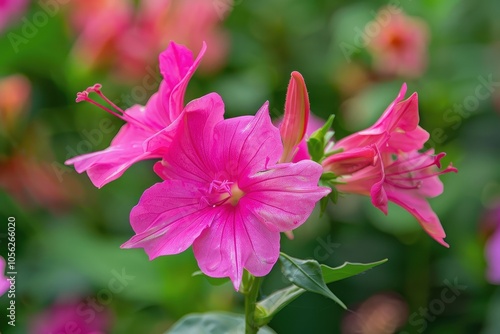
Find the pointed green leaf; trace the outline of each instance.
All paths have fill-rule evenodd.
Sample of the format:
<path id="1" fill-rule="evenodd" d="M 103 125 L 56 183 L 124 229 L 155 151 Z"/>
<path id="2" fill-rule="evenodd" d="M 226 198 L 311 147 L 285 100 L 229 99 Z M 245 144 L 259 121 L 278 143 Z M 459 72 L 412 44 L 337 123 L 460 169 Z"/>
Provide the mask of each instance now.
<path id="1" fill-rule="evenodd" d="M 333 268 L 323 264 L 320 265 L 322 273 L 323 278 L 326 283 L 330 283 L 354 276 L 364 272 L 383 263 L 387 262 L 387 258 L 379 261 L 365 264 L 361 263 L 354 263 L 346 262 L 340 266 Z"/>
<path id="2" fill-rule="evenodd" d="M 182 318 L 168 331 L 164 334 L 203 334 L 226 333 L 245 333 L 245 320 L 244 315 L 220 312 L 210 312 L 212 313 L 189 314 Z M 258 334 L 276 334 L 270 327 L 263 327 L 259 329 Z"/>
<path id="3" fill-rule="evenodd" d="M 261 301 L 257 303 L 256 318 L 257 323 L 264 325 L 268 323 L 272 318 L 276 314 L 287 305 L 304 293 L 307 290 L 297 285 L 293 285 L 277 291 Z M 345 262 L 343 265 L 333 268 L 323 264 L 319 265 L 321 272 L 322 279 L 325 284 L 334 282 L 357 275 L 388 261 L 386 259 L 379 261 L 365 264 L 361 263 L 353 263 Z M 294 262 L 298 266 L 305 262 L 313 262 L 313 267 L 316 267 L 313 260 L 301 260 L 292 258 L 281 252 L 280 260 L 283 266 L 284 260 L 292 267 Z M 307 291 L 317 292 L 309 289 Z M 295 266 L 293 270 L 298 269 Z"/>
<path id="4" fill-rule="evenodd" d="M 331 115 L 322 127 L 314 132 L 307 141 L 308 151 L 312 161 L 320 162 L 323 160 L 325 153 L 325 148 L 329 141 L 333 136 L 334 132 L 330 130 L 335 115 Z"/>
<path id="5" fill-rule="evenodd" d="M 320 161 L 324 154 L 323 146 L 323 142 L 316 138 L 311 138 L 313 137 L 309 138 L 307 142 L 308 150 L 310 156 L 313 161 Z"/>
<path id="6" fill-rule="evenodd" d="M 287 305 L 294 300 L 299 296 L 307 291 L 295 285 L 292 285 L 288 287 L 277 291 L 261 301 L 257 303 L 255 317 L 258 324 L 264 325 L 268 323 L 272 318 L 276 314 Z"/>
<path id="7" fill-rule="evenodd" d="M 322 127 L 314 132 L 313 133 L 310 137 L 311 138 L 316 138 L 322 141 L 324 141 L 325 137 L 327 136 L 329 131 L 332 126 L 335 115 L 330 115 L 330 116 Z"/>
<path id="8" fill-rule="evenodd" d="M 293 258 L 283 253 L 280 253 L 280 259 L 282 271 L 284 275 L 289 281 L 295 285 L 308 291 L 317 293 L 329 298 L 336 302 L 345 309 L 348 309 L 343 302 L 329 290 L 324 281 L 320 264 L 314 260 L 304 260 Z"/>

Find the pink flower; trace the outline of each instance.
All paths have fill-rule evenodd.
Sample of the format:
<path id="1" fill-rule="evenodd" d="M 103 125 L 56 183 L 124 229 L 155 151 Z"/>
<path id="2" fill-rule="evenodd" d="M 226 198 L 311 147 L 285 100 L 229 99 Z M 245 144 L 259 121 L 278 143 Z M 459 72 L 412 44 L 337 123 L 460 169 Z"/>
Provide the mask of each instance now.
<path id="1" fill-rule="evenodd" d="M 25 209 L 42 208 L 50 210 L 54 215 L 65 211 L 76 201 L 81 200 L 83 192 L 80 185 L 73 176 L 66 172 L 61 170 L 54 164 L 55 158 L 50 150 L 45 147 L 46 143 L 41 142 L 39 137 L 25 137 L 23 143 L 14 150 L 12 155 L 3 158 L 0 162 L 0 189 L 6 192 L 14 199 Z M 34 149 L 43 151 L 43 156 L 45 160 L 39 159 L 33 156 L 26 155 L 26 150 L 32 150 Z"/>
<path id="2" fill-rule="evenodd" d="M 407 16 L 399 9 L 389 6 L 380 10 L 379 14 L 373 24 L 383 23 L 379 34 L 369 41 L 368 48 L 371 52 L 374 58 L 376 69 L 383 74 L 388 75 L 396 75 L 408 77 L 419 77 L 424 71 L 427 65 L 428 29 L 426 22 L 420 19 Z"/>
<path id="3" fill-rule="evenodd" d="M 443 193 L 443 185 L 438 176 L 450 172 L 458 172 L 451 164 L 442 171 L 440 160 L 445 156 L 444 152 L 434 156 L 432 149 L 422 154 L 417 151 L 398 154 L 395 159 L 393 154 L 389 152 L 378 153 L 374 165 L 359 170 L 351 175 L 347 175 L 341 178 L 342 183 L 336 187 L 341 192 L 371 196 L 372 204 L 386 214 L 388 213 L 388 200 L 402 207 L 414 216 L 426 232 L 439 243 L 447 247 L 450 247 L 444 240 L 446 235 L 437 216 L 427 202 L 427 198 L 435 197 Z"/>
<path id="4" fill-rule="evenodd" d="M 221 0 L 217 1 L 195 0 L 171 1 L 169 6 L 165 6 L 164 0 L 150 0 L 144 2 L 143 17 L 144 21 L 152 22 L 156 22 L 156 27 L 153 29 L 149 29 L 145 26 L 143 30 L 145 35 L 149 35 L 152 31 L 155 33 L 154 44 L 163 41 L 162 44 L 166 43 L 169 39 L 174 40 L 185 45 L 194 50 L 205 41 L 210 47 L 207 51 L 203 62 L 200 66 L 200 70 L 204 72 L 214 72 L 221 68 L 225 63 L 230 44 L 229 34 L 224 28 L 222 24 L 232 9 L 233 5 L 233 0 Z"/>
<path id="5" fill-rule="evenodd" d="M 79 65 L 85 65 L 90 68 L 105 67 L 111 67 L 121 81 L 131 78 L 141 77 L 158 52 L 167 46 L 171 40 L 185 45 L 192 50 L 198 51 L 205 40 L 211 47 L 207 51 L 201 70 L 212 72 L 218 70 L 225 62 L 229 46 L 229 37 L 221 24 L 225 15 L 232 7 L 232 0 L 224 0 L 224 9 L 212 2 L 204 0 L 185 0 L 181 1 L 147 0 L 140 1 L 137 7 L 131 0 L 117 0 L 93 1 L 74 0 L 71 10 L 71 23 L 79 35 L 73 49 L 73 53 Z"/>
<path id="6" fill-rule="evenodd" d="M 22 75 L 16 74 L 0 79 L 0 133 L 10 140 L 4 144 L 9 148 L 0 153 L 0 189 L 5 192 L 20 205 L 25 209 L 30 209 L 36 207 L 42 207 L 50 210 L 54 213 L 58 213 L 70 206 L 72 202 L 81 196 L 81 188 L 71 175 L 64 175 L 64 186 L 61 182 L 61 170 L 57 165 L 48 143 L 40 139 L 40 131 L 45 131 L 39 124 L 34 125 L 29 122 L 27 116 L 32 98 L 30 81 Z"/>
<path id="7" fill-rule="evenodd" d="M 16 74 L 0 79 L 0 131 L 7 131 L 11 136 L 16 126 L 25 114 L 29 106 L 31 98 L 31 85 L 28 79 L 22 75 Z"/>
<path id="8" fill-rule="evenodd" d="M 380 150 L 393 153 L 404 152 L 408 152 L 421 149 L 429 137 L 429 133 L 419 126 L 418 97 L 415 92 L 407 99 L 403 101 L 407 88 L 406 84 L 403 84 L 401 90 L 396 98 L 388 107 L 376 123 L 367 129 L 355 133 L 338 141 L 334 146 L 334 150 L 342 148 L 344 151 L 369 146 L 375 146 Z"/>
<path id="9" fill-rule="evenodd" d="M 10 285 L 10 282 L 8 278 L 4 276 L 5 269 L 6 265 L 6 263 L 3 257 L 0 256 L 0 296 L 1 296 L 6 293 L 9 289 Z"/>
<path id="10" fill-rule="evenodd" d="M 0 3 L 0 32 L 6 28 L 9 24 L 20 16 L 25 11 L 28 4 L 28 0 L 2 0 Z"/>
<path id="11" fill-rule="evenodd" d="M 407 99 L 403 101 L 406 90 L 405 83 L 396 99 L 391 103 L 377 122 L 367 129 L 360 131 L 340 140 L 334 145 L 333 150 L 341 149 L 342 152 L 332 155 L 324 160 L 322 164 L 325 170 L 332 172 L 341 177 L 337 181 L 342 182 L 335 187 L 342 192 L 371 196 L 373 205 L 388 214 L 388 200 L 400 206 L 413 215 L 428 234 L 441 244 L 448 247 L 447 243 L 442 239 L 446 236 L 438 218 L 428 203 L 427 198 L 438 196 L 443 192 L 443 186 L 437 175 L 458 171 L 451 165 L 440 171 L 433 166 L 441 167 L 440 160 L 446 154 L 442 153 L 434 156 L 434 151 L 430 150 L 424 153 L 418 152 L 429 137 L 428 133 L 418 125 L 419 121 L 417 94 L 413 94 Z"/>
<path id="12" fill-rule="evenodd" d="M 66 164 L 74 164 L 77 172 L 81 173 L 85 171 L 95 186 L 100 187 L 121 176 L 127 168 L 134 163 L 145 159 L 160 158 L 169 145 L 178 125 L 177 118 L 181 113 L 184 106 L 184 95 L 189 80 L 198 66 L 205 49 L 205 45 L 198 56 L 194 61 L 190 51 L 186 48 L 172 42 L 167 49 L 160 56 L 160 70 L 164 78 L 157 93 L 150 98 L 145 107 L 139 105 L 135 105 L 124 111 L 119 108 L 102 94 L 100 90 L 100 85 L 96 85 L 78 94 L 77 101 L 89 101 L 126 122 L 111 143 L 110 147 L 105 150 L 76 157 L 68 160 Z M 101 105 L 87 97 L 90 92 L 95 92 L 117 110 L 120 114 Z"/>
<path id="13" fill-rule="evenodd" d="M 180 253 L 192 245 L 195 256 L 202 271 L 211 277 L 229 277 L 237 291 L 240 285 L 244 268 L 256 276 L 263 276 L 269 273 L 279 256 L 280 232 L 289 231 L 301 225 L 309 216 L 318 200 L 329 193 L 329 189 L 317 186 L 322 170 L 320 165 L 312 161 L 278 164 L 283 148 L 278 129 L 271 124 L 267 102 L 255 116 L 246 116 L 223 120 L 224 106 L 219 96 L 213 93 L 191 102 L 186 108 L 174 141 L 163 160 L 155 165 L 155 170 L 164 180 L 145 191 L 138 204 L 131 212 L 131 224 L 136 234 L 122 248 L 144 248 L 150 259 L 160 256 Z"/>
<path id="14" fill-rule="evenodd" d="M 93 334 L 102 334 L 110 332 L 110 324 L 112 316 L 111 312 L 107 309 L 100 308 L 98 312 L 93 312 L 91 316 L 81 311 L 82 307 L 86 302 L 75 300 L 68 300 L 66 301 L 59 301 L 43 312 L 37 315 L 32 320 L 29 327 L 29 334 L 70 333 Z"/>
<path id="15" fill-rule="evenodd" d="M 335 143 L 332 149 L 333 151 L 341 150 L 341 152 L 327 157 L 322 163 L 326 171 L 332 172 L 339 176 L 347 174 L 351 174 L 368 166 L 376 164 L 375 161 L 379 151 L 397 154 L 401 152 L 409 152 L 421 149 L 429 137 L 428 133 L 418 125 L 419 121 L 418 106 L 418 98 L 416 93 L 412 94 L 408 99 L 403 100 L 407 89 L 406 84 L 403 84 L 401 90 L 396 98 L 383 113 L 376 123 L 367 129 L 362 130 L 344 138 Z"/>
<path id="16" fill-rule="evenodd" d="M 487 276 L 487 280 L 493 284 L 500 284 L 500 222 L 494 233 L 488 240 L 486 247 L 486 258 L 488 265 Z"/>
<path id="17" fill-rule="evenodd" d="M 292 72 L 287 91 L 284 116 L 282 123 L 280 125 L 280 132 L 283 143 L 284 150 L 280 162 L 291 162 L 296 153 L 298 146 L 304 138 L 307 129 L 310 110 L 309 100 L 306 86 L 302 75 L 297 71 Z"/>
<path id="18" fill-rule="evenodd" d="M 497 203 L 492 204 L 490 209 L 487 210 L 482 219 L 481 226 L 482 232 L 487 236 L 487 240 L 485 248 L 485 254 L 487 265 L 486 276 L 488 281 L 492 284 L 500 285 L 500 203 Z"/>

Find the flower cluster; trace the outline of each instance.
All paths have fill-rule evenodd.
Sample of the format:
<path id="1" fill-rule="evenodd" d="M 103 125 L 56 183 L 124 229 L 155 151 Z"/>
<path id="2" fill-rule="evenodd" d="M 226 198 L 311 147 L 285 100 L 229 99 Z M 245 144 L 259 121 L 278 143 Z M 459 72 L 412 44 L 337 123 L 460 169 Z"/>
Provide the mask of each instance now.
<path id="1" fill-rule="evenodd" d="M 162 48 L 166 47 L 170 39 L 179 41 L 192 48 L 198 48 L 204 40 L 212 46 L 205 56 L 204 65 L 201 69 L 207 72 L 213 72 L 221 67 L 225 63 L 229 42 L 228 34 L 221 25 L 223 17 L 233 8 L 232 0 L 223 1 L 224 6 L 216 6 L 213 2 L 204 0 L 185 0 L 181 1 L 147 0 L 136 1 L 126 0 L 74 0 L 68 5 L 70 24 L 77 35 L 77 39 L 72 51 L 78 64 L 92 69 L 105 67 L 110 69 L 122 80 L 141 77 L 144 70 Z"/>
<path id="2" fill-rule="evenodd" d="M 418 126 L 417 94 L 402 102 L 406 86 L 374 126 L 333 143 L 322 145 L 320 159 L 310 152 L 304 152 L 310 113 L 308 93 L 302 75 L 293 71 L 288 89 L 283 120 L 279 127 L 272 125 L 267 101 L 255 115 L 224 119 L 224 104 L 219 94 L 211 93 L 184 104 L 184 94 L 189 80 L 200 63 L 205 46 L 195 60 L 188 49 L 172 42 L 159 58 L 163 80 L 158 90 L 144 106 L 136 105 L 122 111 L 102 94 L 98 84 L 78 94 L 77 101 L 91 102 L 126 122 L 108 149 L 70 159 L 66 164 L 73 164 L 78 172 L 87 172 L 94 185 L 100 187 L 122 175 L 130 165 L 144 159 L 158 159 L 153 170 L 162 180 L 145 191 L 139 202 L 131 211 L 130 219 L 135 235 L 121 247 L 126 248 L 143 248 L 150 258 L 180 253 L 192 246 L 201 271 L 212 277 L 230 277 L 236 290 L 240 287 L 244 270 L 255 276 L 265 276 L 279 258 L 280 232 L 289 232 L 304 223 L 313 210 L 316 203 L 333 191 L 370 195 L 375 206 L 387 213 L 387 202 L 392 201 L 414 214 L 427 232 L 445 246 L 444 231 L 426 200 L 443 192 L 438 174 L 456 170 L 451 166 L 442 171 L 435 171 L 434 166 L 439 166 L 443 154 L 434 155 L 431 151 L 419 153 L 429 134 Z M 98 94 L 111 108 L 89 98 L 90 93 Z M 326 174 L 332 188 L 318 185 Z"/>

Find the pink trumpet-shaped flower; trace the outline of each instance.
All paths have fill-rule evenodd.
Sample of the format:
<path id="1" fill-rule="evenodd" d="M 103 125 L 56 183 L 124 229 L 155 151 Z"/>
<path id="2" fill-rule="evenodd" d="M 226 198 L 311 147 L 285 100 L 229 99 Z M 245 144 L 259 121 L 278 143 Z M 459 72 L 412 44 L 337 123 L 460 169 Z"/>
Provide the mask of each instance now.
<path id="1" fill-rule="evenodd" d="M 457 172 L 456 168 L 451 165 L 442 170 L 440 160 L 444 157 L 445 153 L 434 155 L 433 149 L 423 153 L 416 151 L 405 153 L 400 153 L 395 159 L 393 154 L 388 152 L 378 153 L 374 166 L 369 166 L 341 179 L 344 183 L 337 186 L 338 190 L 347 193 L 354 193 L 371 196 L 373 205 L 386 214 L 388 213 L 388 200 L 402 207 L 414 216 L 426 232 L 439 243 L 447 247 L 450 247 L 444 240 L 446 235 L 437 216 L 427 202 L 427 198 L 435 197 L 443 193 L 443 185 L 438 176 L 450 172 Z"/>
<path id="2" fill-rule="evenodd" d="M 433 149 L 422 154 L 418 152 L 429 137 L 429 133 L 419 126 L 418 102 L 416 93 L 412 94 L 409 98 L 403 101 L 406 90 L 405 83 L 396 99 L 391 103 L 377 122 L 367 129 L 360 131 L 340 140 L 334 145 L 333 150 L 342 149 L 340 153 L 334 154 L 324 160 L 322 164 L 325 170 L 332 172 L 339 176 L 337 189 L 342 192 L 371 196 L 373 205 L 388 214 L 388 201 L 394 202 L 415 216 L 419 223 L 428 234 L 441 244 L 448 247 L 447 243 L 442 239 L 446 236 L 438 218 L 428 203 L 427 198 L 437 196 L 443 192 L 443 186 L 437 175 L 458 171 L 451 165 L 443 170 L 436 170 L 435 166 L 441 168 L 440 161 L 445 154 L 434 155 Z"/>
<path id="3" fill-rule="evenodd" d="M 139 105 L 135 105 L 124 111 L 117 106 L 102 94 L 98 84 L 77 95 L 77 102 L 84 101 L 90 102 L 125 121 L 126 123 L 112 141 L 110 147 L 102 151 L 78 156 L 68 160 L 66 164 L 74 164 L 78 173 L 86 171 L 93 184 L 99 188 L 122 175 L 126 169 L 134 163 L 145 159 L 160 158 L 169 145 L 178 125 L 177 118 L 181 113 L 184 106 L 184 96 L 188 82 L 199 64 L 205 49 L 205 44 L 197 58 L 193 60 L 192 53 L 186 48 L 171 42 L 167 50 L 160 54 L 160 71 L 164 78 L 159 87 L 159 91 L 150 98 L 145 107 Z M 114 111 L 92 100 L 87 96 L 92 92 L 97 94 L 119 112 Z"/>
<path id="4" fill-rule="evenodd" d="M 376 123 L 367 129 L 355 133 L 338 141 L 335 145 L 333 149 L 342 149 L 345 151 L 373 145 L 382 151 L 396 153 L 401 152 L 408 152 L 421 149 L 429 137 L 429 133 L 419 126 L 418 99 L 416 92 L 407 99 L 403 101 L 407 88 L 406 84 L 403 84 L 399 93 L 395 100 L 390 104 Z"/>
<path id="5" fill-rule="evenodd" d="M 8 290 L 10 286 L 10 282 L 8 278 L 4 276 L 5 269 L 6 265 L 6 263 L 3 257 L 0 256 L 0 296 L 2 296 Z"/>
<path id="6" fill-rule="evenodd" d="M 296 154 L 298 146 L 304 138 L 307 128 L 310 111 L 310 107 L 307 89 L 302 75 L 298 72 L 294 71 L 291 75 L 287 91 L 284 116 L 282 123 L 280 125 L 280 132 L 283 143 L 283 153 L 280 162 L 291 162 Z"/>
<path id="7" fill-rule="evenodd" d="M 239 290 L 244 268 L 256 276 L 263 276 L 269 273 L 279 256 L 280 232 L 292 230 L 305 222 L 318 200 L 329 193 L 329 189 L 317 185 L 322 172 L 321 165 L 311 161 L 304 161 L 297 163 L 278 163 L 283 151 L 279 130 L 271 124 L 267 102 L 255 116 L 246 116 L 223 120 L 224 107 L 221 98 L 214 93 L 193 101 L 187 105 L 174 141 L 162 161 L 155 165 L 155 170 L 164 180 L 145 191 L 138 204 L 131 212 L 131 223 L 136 235 L 124 244 L 123 248 L 144 248 L 150 259 L 160 256 L 180 253 L 192 245 L 195 256 L 202 271 L 212 277 L 230 277 L 235 288 Z"/>
<path id="8" fill-rule="evenodd" d="M 68 7 L 70 11 L 70 23 L 78 35 L 72 52 L 79 66 L 85 68 L 111 68 L 116 76 L 122 81 L 132 78 L 142 78 L 145 70 L 159 51 L 165 48 L 172 39 L 196 52 L 205 40 L 211 47 L 207 51 L 200 67 L 201 71 L 214 72 L 224 65 L 229 48 L 229 36 L 221 24 L 234 5 L 232 0 L 217 1 L 195 0 L 172 1 L 168 0 L 73 0 Z"/>

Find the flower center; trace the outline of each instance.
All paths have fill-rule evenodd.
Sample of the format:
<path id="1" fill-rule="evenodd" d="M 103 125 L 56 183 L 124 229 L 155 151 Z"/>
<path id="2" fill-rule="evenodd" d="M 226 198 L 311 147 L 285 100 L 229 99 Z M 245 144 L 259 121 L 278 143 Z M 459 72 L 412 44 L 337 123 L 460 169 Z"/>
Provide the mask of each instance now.
<path id="1" fill-rule="evenodd" d="M 228 203 L 234 206 L 236 206 L 241 197 L 244 195 L 244 192 L 238 187 L 236 183 L 226 180 L 221 181 L 219 180 L 213 180 L 209 185 L 207 189 L 201 191 L 203 195 L 202 194 L 201 200 L 205 203 L 214 208 L 222 205 Z"/>

